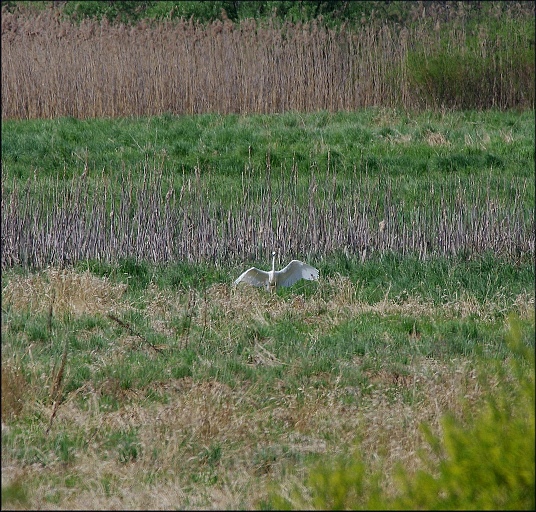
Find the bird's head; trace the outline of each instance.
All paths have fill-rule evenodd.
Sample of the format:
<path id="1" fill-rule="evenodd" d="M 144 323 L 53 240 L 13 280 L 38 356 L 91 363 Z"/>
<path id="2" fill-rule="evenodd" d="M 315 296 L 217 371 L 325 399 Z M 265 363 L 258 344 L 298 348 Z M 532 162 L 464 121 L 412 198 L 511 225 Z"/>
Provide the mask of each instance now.
<path id="1" fill-rule="evenodd" d="M 272 251 L 272 256 L 276 256 L 276 252 L 274 251 Z"/>

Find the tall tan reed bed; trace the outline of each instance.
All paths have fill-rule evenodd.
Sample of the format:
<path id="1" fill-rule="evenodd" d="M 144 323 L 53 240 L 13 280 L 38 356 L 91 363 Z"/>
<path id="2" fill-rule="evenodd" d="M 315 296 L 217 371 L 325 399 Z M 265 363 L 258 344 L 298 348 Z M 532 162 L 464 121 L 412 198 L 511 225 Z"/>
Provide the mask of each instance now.
<path id="1" fill-rule="evenodd" d="M 346 177 L 332 169 L 319 169 L 313 163 L 308 176 L 300 176 L 296 168 L 273 171 L 268 160 L 265 169 L 245 169 L 238 187 L 226 187 L 216 173 L 198 168 L 192 176 L 166 176 L 158 164 L 144 170 L 143 179 L 134 179 L 126 172 L 117 183 L 104 175 L 52 181 L 30 180 L 22 186 L 2 181 L 2 268 L 18 264 L 35 267 L 64 265 L 89 258 L 110 261 L 120 257 L 132 257 L 153 262 L 182 261 L 223 263 L 265 258 L 274 247 L 289 255 L 313 255 L 320 257 L 335 252 L 366 258 L 385 253 L 415 254 L 423 259 L 434 256 L 461 255 L 468 257 L 488 251 L 513 259 L 534 256 L 534 216 L 526 205 L 527 187 L 532 186 L 524 179 L 513 180 L 464 177 L 439 179 L 423 178 L 413 184 L 405 177 L 370 176 L 355 169 L 353 177 Z"/>
<path id="2" fill-rule="evenodd" d="M 482 27 L 475 33 L 466 27 L 460 1 L 460 15 L 445 28 L 438 17 L 422 16 L 408 28 L 366 21 L 356 28 L 329 29 L 315 22 L 299 24 L 246 20 L 239 24 L 218 21 L 205 25 L 184 20 L 149 24 L 144 22 L 132 27 L 88 20 L 77 25 L 61 19 L 60 10 L 46 10 L 38 15 L 2 12 L 2 118 L 147 116 L 170 112 L 174 114 L 191 114 L 209 112 L 232 113 L 266 113 L 290 111 L 351 110 L 369 106 L 416 108 L 534 108 L 534 38 L 516 29 L 522 24 L 507 13 L 498 12 L 496 22 L 504 25 L 503 32 Z"/>

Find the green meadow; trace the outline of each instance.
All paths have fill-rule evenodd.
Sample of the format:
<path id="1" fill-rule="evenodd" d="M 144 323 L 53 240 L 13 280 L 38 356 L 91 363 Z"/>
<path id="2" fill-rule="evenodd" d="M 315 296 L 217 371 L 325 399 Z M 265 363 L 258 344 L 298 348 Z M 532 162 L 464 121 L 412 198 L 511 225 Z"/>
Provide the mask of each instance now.
<path id="1" fill-rule="evenodd" d="M 185 509 L 293 509 L 534 508 L 534 112 L 453 111 L 415 113 L 371 107 L 357 112 L 262 115 L 204 115 L 113 119 L 2 120 L 2 507 L 13 509 Z M 278 267 L 297 257 L 320 269 L 319 282 L 302 281 L 274 293 L 231 282 L 251 265 L 268 270 L 272 248 L 278 249 Z M 89 235 L 94 236 L 80 259 L 71 255 Z"/>
<path id="2" fill-rule="evenodd" d="M 514 179 L 534 177 L 534 112 L 469 111 L 465 112 L 425 112 L 418 114 L 383 108 L 369 108 L 356 112 L 299 114 L 294 112 L 266 115 L 228 115 L 210 114 L 175 116 L 169 114 L 150 118 L 94 119 L 83 120 L 72 118 L 28 120 L 24 121 L 4 120 L 2 135 L 2 160 L 4 167 L 4 178 L 25 180 L 37 173 L 39 178 L 73 178 L 87 166 L 91 177 L 99 179 L 103 170 L 106 175 L 112 177 L 124 167 L 134 174 L 145 160 L 164 159 L 164 171 L 171 174 L 192 173 L 197 165 L 204 171 L 215 171 L 220 178 L 238 179 L 248 163 L 257 168 L 264 168 L 268 154 L 274 172 L 295 162 L 301 172 L 307 172 L 313 160 L 322 168 L 327 164 L 328 154 L 338 173 L 351 177 L 353 168 L 367 167 L 369 172 L 390 176 L 402 175 L 410 180 L 451 175 Z M 534 191 L 529 186 L 527 206 L 534 198 Z"/>

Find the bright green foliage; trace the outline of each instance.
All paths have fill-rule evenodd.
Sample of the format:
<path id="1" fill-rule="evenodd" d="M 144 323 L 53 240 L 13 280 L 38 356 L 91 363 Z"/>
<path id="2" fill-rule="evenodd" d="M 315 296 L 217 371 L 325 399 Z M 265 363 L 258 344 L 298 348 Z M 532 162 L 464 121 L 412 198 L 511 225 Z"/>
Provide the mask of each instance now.
<path id="1" fill-rule="evenodd" d="M 322 464 L 316 470 L 312 472 L 309 478 L 309 483 L 313 490 L 312 494 L 313 504 L 317 509 L 341 510 L 354 508 L 356 503 L 360 503 L 363 496 L 368 496 L 368 503 L 366 508 L 375 508 L 374 504 L 379 505 L 380 489 L 378 485 L 378 479 L 376 475 L 367 478 L 367 468 L 358 456 L 354 456 L 352 460 L 346 460 L 331 469 Z"/>
<path id="2" fill-rule="evenodd" d="M 504 23 L 508 28 L 499 32 L 496 41 L 488 42 L 494 49 L 488 54 L 468 50 L 483 43 L 469 38 L 461 51 L 445 45 L 434 49 L 430 54 L 430 47 L 424 47 L 415 51 L 410 51 L 407 56 L 408 72 L 414 85 L 428 101 L 436 107 L 484 109 L 497 107 L 496 101 L 499 96 L 505 98 L 514 74 L 514 70 L 522 76 L 534 75 L 534 46 L 529 43 L 534 39 L 534 24 L 532 19 L 525 23 L 509 20 Z M 492 93 L 494 89 L 499 95 Z M 534 94 L 532 90 L 526 94 Z M 508 108 L 514 106 L 506 104 Z M 520 45 L 519 40 L 524 41 Z"/>
<path id="3" fill-rule="evenodd" d="M 489 405 L 473 428 L 466 430 L 450 417 L 445 418 L 443 422 L 444 434 L 444 448 L 448 458 L 439 465 L 439 475 L 436 479 L 426 472 L 419 472 L 412 478 L 404 474 L 402 478 L 403 496 L 395 502 L 402 508 L 457 509 L 473 508 L 478 509 L 534 509 L 534 414 L 528 418 L 512 418 L 510 411 L 499 410 L 497 407 Z"/>
<path id="4" fill-rule="evenodd" d="M 341 464 L 329 471 L 324 470 L 320 468 L 310 474 L 309 482 L 313 490 L 313 504 L 318 508 L 325 508 L 333 510 L 340 510 L 344 509 L 362 493 L 365 469 L 363 464 L 357 460 L 345 464 Z"/>
<path id="5" fill-rule="evenodd" d="M 111 2 L 82 1 L 67 1 L 62 7 L 64 14 L 75 19 L 107 17 L 111 22 L 136 23 L 143 19 L 167 19 L 183 17 L 201 22 L 228 19 L 236 22 L 249 18 L 261 20 L 272 17 L 293 22 L 319 20 L 329 26 L 338 26 L 344 22 L 352 24 L 359 24 L 365 19 L 370 22 L 377 20 L 409 25 L 415 22 L 415 13 L 421 14 L 422 7 L 411 2 L 387 2 L 379 0 L 356 1 L 338 0 L 323 1 L 309 0 L 296 2 L 295 0 L 260 0 L 249 2 L 228 0 L 196 1 L 174 0 L 157 1 L 151 0 L 136 1 L 118 0 Z M 464 2 L 460 10 L 468 19 L 467 24 L 493 20 L 493 12 L 506 11 L 509 2 L 501 1 L 492 2 Z M 27 8 L 42 9 L 49 7 L 51 2 L 38 0 L 34 2 L 7 0 L 2 3 L 5 8 L 12 10 L 21 5 Z M 429 1 L 426 6 L 428 18 L 436 11 L 446 16 L 449 11 L 455 11 L 457 6 L 452 7 L 447 11 L 443 2 Z M 527 1 L 517 3 L 527 10 Z"/>
<path id="6" fill-rule="evenodd" d="M 307 486 L 310 491 L 310 503 L 306 504 L 308 509 L 311 503 L 314 509 L 327 510 L 340 510 L 360 508 L 374 508 L 381 507 L 378 475 L 367 476 L 367 468 L 357 452 L 350 456 L 341 456 L 333 464 L 326 464 L 323 460 L 310 472 L 307 482 Z M 289 500 L 278 496 L 271 504 L 277 509 L 286 509 L 301 508 L 303 499 L 299 491 L 295 490 Z M 366 495 L 368 503 L 364 502 Z"/>

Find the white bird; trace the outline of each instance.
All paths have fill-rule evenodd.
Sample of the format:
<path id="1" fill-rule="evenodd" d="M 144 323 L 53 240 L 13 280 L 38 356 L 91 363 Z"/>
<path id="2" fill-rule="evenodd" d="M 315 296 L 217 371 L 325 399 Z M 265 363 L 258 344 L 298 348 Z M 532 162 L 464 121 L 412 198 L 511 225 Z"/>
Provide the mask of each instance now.
<path id="1" fill-rule="evenodd" d="M 234 281 L 234 285 L 244 282 L 257 287 L 264 287 L 268 290 L 272 289 L 278 286 L 282 286 L 286 287 L 290 286 L 301 279 L 312 280 L 318 280 L 319 275 L 319 271 L 315 268 L 298 260 L 293 260 L 285 267 L 281 270 L 275 271 L 275 260 L 276 252 L 272 252 L 272 271 L 265 271 L 252 267 L 243 273 Z"/>

